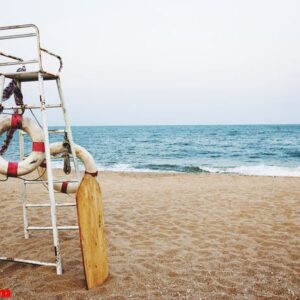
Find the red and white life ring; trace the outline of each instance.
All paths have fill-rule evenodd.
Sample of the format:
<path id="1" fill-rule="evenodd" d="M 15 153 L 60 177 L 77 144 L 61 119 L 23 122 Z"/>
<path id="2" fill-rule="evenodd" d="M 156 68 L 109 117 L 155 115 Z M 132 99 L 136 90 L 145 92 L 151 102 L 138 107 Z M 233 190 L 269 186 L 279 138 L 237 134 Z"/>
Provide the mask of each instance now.
<path id="1" fill-rule="evenodd" d="M 91 154 L 84 148 L 74 143 L 74 145 L 76 156 L 79 159 L 83 162 L 85 169 L 85 173 L 91 174 L 92 176 L 96 177 L 98 174 L 97 168 L 94 160 Z M 78 183 L 71 182 L 65 181 L 61 183 L 54 183 L 54 188 L 56 191 L 68 194 L 77 192 L 78 187 Z M 65 149 L 62 142 L 58 142 L 50 144 L 50 149 L 51 155 L 55 156 L 65 151 Z M 46 166 L 45 162 L 40 165 L 38 169 L 39 174 L 43 176 L 40 177 L 44 180 L 47 180 L 47 173 L 45 170 Z"/>
<path id="2" fill-rule="evenodd" d="M 30 155 L 24 160 L 19 162 L 9 162 L 5 160 L 1 155 L 0 158 L 0 173 L 9 177 L 16 177 L 25 175 L 33 171 L 44 161 L 45 155 L 44 137 L 42 129 L 32 120 L 19 114 L 14 114 L 9 116 L 0 116 L 0 135 L 11 128 L 16 129 L 21 129 L 27 132 L 32 141 L 32 151 Z"/>

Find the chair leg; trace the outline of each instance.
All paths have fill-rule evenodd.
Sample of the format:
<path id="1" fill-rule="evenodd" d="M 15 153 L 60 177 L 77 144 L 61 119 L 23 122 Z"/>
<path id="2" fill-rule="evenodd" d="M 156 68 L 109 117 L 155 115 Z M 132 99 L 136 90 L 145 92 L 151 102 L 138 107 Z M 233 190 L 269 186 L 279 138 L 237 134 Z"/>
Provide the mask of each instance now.
<path id="1" fill-rule="evenodd" d="M 56 210 L 56 204 L 54 190 L 53 179 L 51 159 L 50 147 L 49 138 L 48 124 L 47 119 L 46 108 L 44 92 L 44 85 L 43 78 L 41 73 L 39 73 L 39 89 L 41 105 L 41 109 L 42 123 L 44 133 L 45 145 L 45 151 L 47 168 L 48 184 L 48 188 L 50 201 L 51 215 L 53 238 L 54 249 L 56 260 L 56 271 L 58 275 L 62 275 L 62 268 L 61 255 L 59 241 L 57 225 Z"/>

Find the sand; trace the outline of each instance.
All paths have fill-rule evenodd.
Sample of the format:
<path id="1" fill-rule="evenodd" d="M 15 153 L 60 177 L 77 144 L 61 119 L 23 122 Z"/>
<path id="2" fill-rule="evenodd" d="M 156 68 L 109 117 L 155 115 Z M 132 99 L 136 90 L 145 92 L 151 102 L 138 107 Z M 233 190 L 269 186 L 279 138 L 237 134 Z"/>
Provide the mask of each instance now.
<path id="1" fill-rule="evenodd" d="M 99 176 L 103 193 L 110 272 L 109 279 L 100 287 L 87 291 L 85 285 L 78 234 L 77 230 L 60 232 L 60 238 L 64 272 L 63 276 L 57 276 L 53 267 L 36 266 L 6 262 L 0 262 L 0 288 L 10 288 L 15 299 L 300 299 L 300 178 L 258 177 L 199 174 L 118 173 L 103 172 Z M 11 178 L 8 182 L 1 182 L 0 220 L 1 238 L 0 256 L 17 257 L 47 261 L 53 261 L 52 236 L 50 232 L 33 232 L 28 241 L 23 238 L 22 206 L 20 199 L 20 181 Z M 50 225 L 50 218 L 48 208 L 30 209 L 30 225 Z M 60 225 L 76 225 L 76 212 L 74 207 L 58 208 L 58 220 Z M 44 187 L 38 187 L 31 196 L 31 202 L 47 201 Z M 74 202 L 74 197 L 59 195 L 58 201 L 66 200 Z"/>

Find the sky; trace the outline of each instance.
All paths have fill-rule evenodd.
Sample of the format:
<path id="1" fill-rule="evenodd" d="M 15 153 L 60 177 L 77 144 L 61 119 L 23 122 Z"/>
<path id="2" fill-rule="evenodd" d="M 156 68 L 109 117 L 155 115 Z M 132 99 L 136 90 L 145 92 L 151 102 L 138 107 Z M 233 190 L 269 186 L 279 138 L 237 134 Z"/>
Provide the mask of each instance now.
<path id="1" fill-rule="evenodd" d="M 300 0 L 205 0 L 158 0 L 62 1 L 14 0 L 13 6 L 6 1 L 0 0 L 1 7 L 0 14 L 0 26 L 33 23 L 40 27 L 42 46 L 62 56 L 64 61 L 64 68 L 61 76 L 70 119 L 73 125 L 132 125 L 217 124 L 300 124 Z M 24 102 L 31 103 L 37 93 L 37 87 L 27 85 L 24 89 Z M 55 86 L 47 83 L 45 100 L 56 102 Z M 61 117 L 53 111 L 49 117 L 51 124 L 61 123 Z M 13 50 L 27 50 L 18 44 Z M 0 52 L 3 44 L 7 41 L 0 41 Z"/>

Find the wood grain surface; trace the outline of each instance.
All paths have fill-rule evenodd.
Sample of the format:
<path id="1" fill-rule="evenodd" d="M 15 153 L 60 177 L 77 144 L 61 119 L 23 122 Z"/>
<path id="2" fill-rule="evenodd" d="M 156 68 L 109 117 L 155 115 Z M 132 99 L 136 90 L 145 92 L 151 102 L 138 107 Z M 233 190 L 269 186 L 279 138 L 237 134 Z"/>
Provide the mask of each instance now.
<path id="1" fill-rule="evenodd" d="M 81 182 L 76 195 L 78 220 L 80 232 L 80 240 L 83 260 L 86 282 L 88 289 L 101 285 L 108 277 L 108 263 L 106 249 L 106 238 L 101 191 L 100 186 L 96 178 L 86 173 Z"/>

